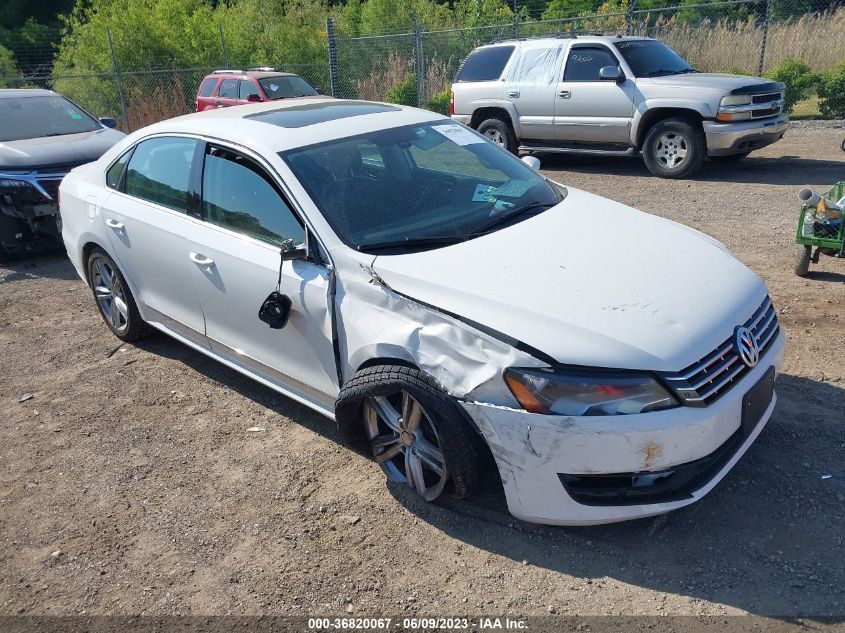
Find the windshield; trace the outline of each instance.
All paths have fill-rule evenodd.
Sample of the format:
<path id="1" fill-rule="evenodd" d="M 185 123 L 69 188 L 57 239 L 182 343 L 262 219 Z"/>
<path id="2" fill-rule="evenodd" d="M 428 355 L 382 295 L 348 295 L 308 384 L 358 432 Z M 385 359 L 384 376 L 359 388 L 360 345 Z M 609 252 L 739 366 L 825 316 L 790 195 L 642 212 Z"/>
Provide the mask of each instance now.
<path id="1" fill-rule="evenodd" d="M 651 77 L 696 72 L 682 57 L 664 43 L 654 40 L 630 40 L 615 43 L 616 47 L 625 59 L 636 77 Z"/>
<path id="2" fill-rule="evenodd" d="M 87 132 L 101 129 L 102 125 L 78 107 L 63 97 L 56 95 L 35 96 L 0 98 L 0 142 Z"/>
<path id="3" fill-rule="evenodd" d="M 351 247 L 370 252 L 389 250 L 404 252 L 411 248 L 429 248 L 465 240 L 500 228 L 505 225 L 549 208 L 564 199 L 565 190 L 551 183 L 524 163 L 469 129 L 448 119 L 429 123 L 391 128 L 280 153 L 340 238 Z"/>
<path id="4" fill-rule="evenodd" d="M 279 76 L 259 79 L 259 82 L 269 99 L 273 100 L 287 98 L 319 95 L 318 91 L 301 77 L 295 76 Z"/>

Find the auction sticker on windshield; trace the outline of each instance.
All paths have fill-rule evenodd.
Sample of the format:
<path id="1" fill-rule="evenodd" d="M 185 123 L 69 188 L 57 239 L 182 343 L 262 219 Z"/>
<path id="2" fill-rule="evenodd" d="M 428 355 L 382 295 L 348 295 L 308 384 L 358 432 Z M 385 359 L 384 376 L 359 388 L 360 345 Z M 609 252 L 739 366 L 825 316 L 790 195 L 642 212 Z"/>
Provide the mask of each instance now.
<path id="1" fill-rule="evenodd" d="M 433 125 L 432 129 L 445 136 L 457 144 L 462 146 L 467 145 L 485 143 L 484 139 L 478 136 L 458 125 L 451 124 L 445 125 Z"/>

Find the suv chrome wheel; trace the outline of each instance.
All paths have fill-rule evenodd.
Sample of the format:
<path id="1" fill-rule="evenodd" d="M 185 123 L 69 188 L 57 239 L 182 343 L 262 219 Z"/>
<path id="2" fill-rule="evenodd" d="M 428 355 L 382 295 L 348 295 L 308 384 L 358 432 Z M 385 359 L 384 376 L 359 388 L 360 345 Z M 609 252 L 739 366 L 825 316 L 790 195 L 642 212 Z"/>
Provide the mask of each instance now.
<path id="1" fill-rule="evenodd" d="M 449 477 L 438 434 L 423 406 L 405 390 L 393 396 L 376 396 L 367 398 L 364 403 L 364 417 L 373 457 L 391 481 L 407 484 L 421 497 L 427 501 L 433 501 L 441 494 Z"/>
<path id="2" fill-rule="evenodd" d="M 125 291 L 118 275 L 108 259 L 100 254 L 94 254 L 91 259 L 92 285 L 99 309 L 105 319 L 117 333 L 124 333 L 129 328 L 129 310 L 126 300 Z"/>
<path id="3" fill-rule="evenodd" d="M 685 160 L 688 152 L 688 141 L 682 134 L 673 131 L 662 134 L 657 140 L 654 151 L 656 160 L 663 166 L 669 169 L 674 169 L 680 167 Z"/>
<path id="4" fill-rule="evenodd" d="M 505 141 L 504 137 L 500 131 L 494 128 L 487 128 L 482 134 L 495 143 L 501 146 L 505 147 Z"/>

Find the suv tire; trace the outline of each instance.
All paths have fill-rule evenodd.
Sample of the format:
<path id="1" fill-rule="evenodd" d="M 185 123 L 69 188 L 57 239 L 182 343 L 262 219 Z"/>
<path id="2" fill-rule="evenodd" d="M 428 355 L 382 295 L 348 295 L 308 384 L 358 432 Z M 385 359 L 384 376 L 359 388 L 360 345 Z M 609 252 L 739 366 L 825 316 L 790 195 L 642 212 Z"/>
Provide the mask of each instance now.
<path id="1" fill-rule="evenodd" d="M 518 143 L 509 123 L 501 118 L 497 117 L 492 117 L 485 120 L 477 127 L 477 131 L 496 144 L 501 146 L 509 152 L 513 154 L 518 154 Z"/>
<path id="2" fill-rule="evenodd" d="M 151 332 L 151 328 L 141 317 L 133 296 L 124 277 L 112 259 L 100 247 L 95 247 L 91 251 L 86 262 L 86 273 L 99 311 L 105 323 L 118 338 L 127 342 L 133 342 L 146 336 Z"/>
<path id="3" fill-rule="evenodd" d="M 464 498 L 477 488 L 482 468 L 483 443 L 480 437 L 469 425 L 455 403 L 439 389 L 432 378 L 415 367 L 400 365 L 377 365 L 360 370 L 350 378 L 341 390 L 336 405 L 336 418 L 342 438 L 348 443 L 358 446 L 367 455 L 379 463 L 389 481 L 406 484 L 422 499 L 433 502 L 448 485 L 453 496 Z M 409 475 L 408 456 L 418 472 L 428 475 L 420 487 Z M 442 474 L 438 474 L 434 467 L 444 466 Z M 413 411 L 417 407 L 416 415 L 406 413 Z M 410 423 L 402 418 L 416 421 Z"/>
<path id="4" fill-rule="evenodd" d="M 642 153 L 646 166 L 652 174 L 665 178 L 685 178 L 696 172 L 700 167 L 706 155 L 706 140 L 700 126 L 684 119 L 666 119 L 657 123 L 648 130 L 642 148 Z"/>

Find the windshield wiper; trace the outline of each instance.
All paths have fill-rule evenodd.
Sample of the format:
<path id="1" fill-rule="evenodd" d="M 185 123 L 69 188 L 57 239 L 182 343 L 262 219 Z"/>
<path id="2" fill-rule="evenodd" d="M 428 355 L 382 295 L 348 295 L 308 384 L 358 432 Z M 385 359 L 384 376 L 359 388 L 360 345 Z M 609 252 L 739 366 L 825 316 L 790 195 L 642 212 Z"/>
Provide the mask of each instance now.
<path id="1" fill-rule="evenodd" d="M 681 70 L 667 69 L 659 69 L 651 72 L 646 75 L 648 78 L 659 76 L 681 74 L 699 72 L 691 67 L 686 69 Z"/>
<path id="2" fill-rule="evenodd" d="M 489 233 L 495 230 L 522 215 L 535 210 L 544 210 L 556 206 L 559 202 L 542 203 L 538 202 L 533 202 L 509 210 L 498 215 L 488 222 L 472 233 L 472 236 L 477 236 Z"/>
<path id="3" fill-rule="evenodd" d="M 366 252 L 399 248 L 423 248 L 429 246 L 442 246 L 466 241 L 467 236 L 434 236 L 430 237 L 424 237 L 408 238 L 358 245 L 355 250 Z"/>

